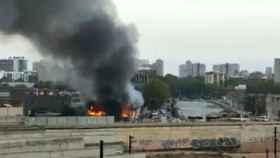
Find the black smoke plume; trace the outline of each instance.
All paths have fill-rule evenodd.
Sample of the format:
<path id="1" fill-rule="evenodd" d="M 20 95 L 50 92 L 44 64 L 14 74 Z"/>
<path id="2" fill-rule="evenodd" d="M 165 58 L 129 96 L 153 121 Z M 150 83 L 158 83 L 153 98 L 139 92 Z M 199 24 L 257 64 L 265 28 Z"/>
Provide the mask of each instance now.
<path id="1" fill-rule="evenodd" d="M 118 18 L 114 5 L 110 0 L 0 0 L 0 27 L 1 31 L 8 35 L 13 34 L 19 34 L 24 36 L 33 42 L 38 48 L 43 56 L 50 56 L 54 59 L 62 61 L 66 63 L 70 63 L 73 71 L 77 72 L 75 81 L 83 85 L 83 81 L 91 82 L 87 85 L 92 87 L 92 94 L 100 100 L 115 100 L 121 102 L 125 102 L 129 100 L 128 84 L 135 71 L 135 64 L 137 33 L 133 27 L 122 23 Z M 70 74 L 73 72 L 66 72 Z"/>

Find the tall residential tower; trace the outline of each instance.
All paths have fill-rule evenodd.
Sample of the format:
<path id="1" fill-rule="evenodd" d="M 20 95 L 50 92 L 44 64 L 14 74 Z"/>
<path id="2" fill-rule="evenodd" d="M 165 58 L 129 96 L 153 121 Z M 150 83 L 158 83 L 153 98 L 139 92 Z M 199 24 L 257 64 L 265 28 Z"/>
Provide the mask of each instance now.
<path id="1" fill-rule="evenodd" d="M 194 77 L 205 76 L 206 70 L 206 65 L 201 63 L 192 63 L 192 62 L 188 60 L 187 62 L 186 60 L 186 63 L 179 66 L 179 77 L 181 78 L 190 77 Z"/>
<path id="2" fill-rule="evenodd" d="M 275 83 L 279 83 L 280 85 L 280 58 L 276 58 L 274 62 L 274 81 Z"/>
<path id="3" fill-rule="evenodd" d="M 213 70 L 214 72 L 223 73 L 225 74 L 225 76 L 227 79 L 235 76 L 238 75 L 238 74 L 240 70 L 240 65 L 238 64 L 224 63 L 226 64 L 215 65 L 213 66 Z"/>
<path id="4" fill-rule="evenodd" d="M 27 71 L 27 67 L 28 63 L 26 59 L 23 57 L 10 57 L 7 59 L 0 59 L 0 71 L 11 72 L 23 72 Z"/>

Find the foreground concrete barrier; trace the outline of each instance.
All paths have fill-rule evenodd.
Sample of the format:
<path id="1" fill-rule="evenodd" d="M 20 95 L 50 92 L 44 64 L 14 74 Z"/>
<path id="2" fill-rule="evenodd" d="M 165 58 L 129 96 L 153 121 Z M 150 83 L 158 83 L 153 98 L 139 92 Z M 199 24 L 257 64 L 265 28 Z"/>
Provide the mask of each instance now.
<path id="1" fill-rule="evenodd" d="M 132 147 L 133 151 L 166 151 L 179 149 L 182 150 L 191 150 L 224 151 L 239 152 L 264 153 L 266 149 L 273 151 L 273 145 L 274 127 L 278 127 L 280 131 L 280 127 L 279 123 L 242 123 L 234 124 L 219 123 L 213 124 L 170 125 L 172 126 L 166 125 L 147 125 L 146 127 L 143 125 L 137 125 L 131 124 L 127 126 L 120 125 L 118 126 L 101 128 L 69 129 L 62 129 L 48 130 L 47 135 L 61 135 L 79 136 L 85 138 L 85 143 L 95 143 L 99 140 L 103 140 L 106 142 L 123 142 L 128 145 L 129 136 L 133 136 L 132 143 Z M 278 149 L 280 152 L 280 145 Z"/>
<path id="2" fill-rule="evenodd" d="M 39 140 L 25 140 L 21 141 L 17 140 L 18 141 L 9 140 L 11 141 L 0 142 L 0 154 L 23 153 L 32 152 L 30 153 L 37 152 L 41 152 L 60 151 L 66 150 L 83 149 L 84 147 L 84 143 L 83 138 L 70 138 L 50 139 L 46 139 L 42 138 Z"/>
<path id="3" fill-rule="evenodd" d="M 4 117 L 19 116 L 23 116 L 23 107 L 0 107 L 0 117 Z"/>
<path id="4" fill-rule="evenodd" d="M 80 127 L 84 127 L 98 125 L 109 125 L 114 123 L 114 117 L 112 116 L 107 116 L 105 117 L 26 117 L 24 120 L 24 122 L 25 126 L 29 127 L 34 126 L 53 127 L 58 127 L 62 128 L 73 127 L 77 126 Z"/>
<path id="5" fill-rule="evenodd" d="M 40 151 L 24 152 L 4 153 L 0 153 L 0 157 L 3 158 L 99 158 L 99 148 L 98 144 L 89 147 L 85 146 L 83 148 L 77 149 L 72 149 L 70 148 L 62 150 L 56 149 L 51 150 L 53 151 Z M 128 158 L 128 156 L 124 157 L 123 153 L 124 149 L 122 144 L 106 144 L 105 142 L 104 147 L 104 156 L 107 158 Z M 145 158 L 143 157 L 138 157 L 141 158 Z"/>
<path id="6" fill-rule="evenodd" d="M 0 119 L 0 124 L 1 126 L 8 125 L 20 125 L 24 123 L 24 117 L 22 116 L 1 116 Z"/>
<path id="7" fill-rule="evenodd" d="M 52 128 L 33 131 L 26 130 L 20 131 L 7 130 L 0 132 L 0 142 L 20 142 L 33 141 L 51 139 L 68 138 L 83 138 L 85 148 L 68 150 L 68 148 L 61 148 L 61 150 L 50 148 L 48 148 L 54 151 L 47 151 L 39 150 L 35 152 L 31 152 L 28 148 L 24 150 L 19 150 L 21 147 L 11 144 L 9 153 L 4 152 L 0 153 L 0 157 L 8 158 L 19 157 L 17 158 L 34 157 L 38 157 L 42 158 L 46 157 L 50 158 L 65 157 L 74 157 L 78 158 L 83 157 L 95 157 L 98 152 L 98 144 L 101 139 L 105 142 L 105 155 L 115 155 L 122 154 L 122 150 L 117 149 L 123 147 L 127 151 L 130 142 L 132 152 L 159 151 L 164 151 L 162 152 L 177 150 L 211 151 L 237 153 L 265 153 L 265 150 L 273 151 L 274 133 L 274 127 L 278 127 L 280 130 L 280 123 L 253 123 L 237 123 L 231 124 L 227 123 L 205 124 L 178 124 L 166 125 L 162 124 L 158 125 L 154 124 L 149 125 L 127 124 L 103 125 L 106 127 L 96 125 L 87 127 L 71 128 Z M 280 151 L 280 146 L 278 146 L 278 151 Z M 19 152 L 11 151 L 14 149 Z M 5 144 L 3 148 L 5 150 Z"/>

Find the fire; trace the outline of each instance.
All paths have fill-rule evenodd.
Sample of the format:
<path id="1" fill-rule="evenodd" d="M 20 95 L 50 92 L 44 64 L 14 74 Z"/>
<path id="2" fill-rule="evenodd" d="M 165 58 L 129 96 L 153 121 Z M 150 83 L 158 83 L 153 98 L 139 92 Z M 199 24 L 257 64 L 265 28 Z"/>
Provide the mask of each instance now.
<path id="1" fill-rule="evenodd" d="M 90 105 L 87 111 L 87 113 L 89 116 L 100 117 L 107 115 L 106 114 L 104 110 L 101 106 L 94 105 Z"/>
<path id="2" fill-rule="evenodd" d="M 124 118 L 130 118 L 131 115 L 130 112 L 126 111 L 123 111 L 121 115 L 123 119 Z"/>
<path id="3" fill-rule="evenodd" d="M 117 119 L 127 121 L 131 121 L 136 119 L 138 114 L 131 104 L 125 103 L 120 106 L 120 104 L 119 104 L 114 107 L 112 106 L 111 108 L 107 106 L 108 107 L 102 105 L 105 103 L 101 104 L 100 102 L 91 102 L 87 104 L 87 110 L 86 112 L 88 116 L 96 117 L 100 117 L 110 115 L 115 116 Z"/>
<path id="4" fill-rule="evenodd" d="M 136 114 L 136 113 L 133 109 L 131 105 L 127 104 L 126 104 L 122 106 L 121 109 L 121 117 L 124 119 L 130 119 L 135 118 Z"/>

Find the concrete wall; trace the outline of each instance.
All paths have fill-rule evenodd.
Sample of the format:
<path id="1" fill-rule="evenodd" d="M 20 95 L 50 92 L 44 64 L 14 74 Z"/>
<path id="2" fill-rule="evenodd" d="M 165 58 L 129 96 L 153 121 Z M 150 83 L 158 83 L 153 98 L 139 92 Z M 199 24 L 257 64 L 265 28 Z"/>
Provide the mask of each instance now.
<path id="1" fill-rule="evenodd" d="M 83 149 L 84 147 L 84 143 L 82 138 L 60 138 L 50 139 L 42 138 L 39 140 L 11 140 L 3 142 L 0 142 L 0 154 L 18 153 L 22 153 L 31 152 L 31 153 L 36 152 L 41 152 L 60 151 L 66 150 Z"/>
<path id="2" fill-rule="evenodd" d="M 45 134 L 53 136 L 64 135 L 79 136 L 84 138 L 86 143 L 96 143 L 100 140 L 104 140 L 106 142 L 123 142 L 127 147 L 128 137 L 130 136 L 134 136 L 132 148 L 136 150 L 142 149 L 160 150 L 186 149 L 197 150 L 227 150 L 229 147 L 231 151 L 248 152 L 265 152 L 266 147 L 272 151 L 273 147 L 273 138 L 274 126 L 276 126 L 280 129 L 280 125 L 264 124 L 245 124 L 247 123 L 239 125 L 220 125 L 202 126 L 190 125 L 186 126 L 158 127 L 144 127 L 118 128 L 92 129 L 50 130 Z M 218 143 L 222 140 L 222 145 Z M 192 142 L 196 142 L 195 146 Z M 279 150 L 280 152 L 280 145 Z"/>
<path id="3" fill-rule="evenodd" d="M 0 107 L 0 124 L 1 126 L 8 125 L 16 125 L 23 124 L 23 107 Z"/>
<path id="4" fill-rule="evenodd" d="M 19 136 L 14 137 L 14 139 L 11 139 L 15 133 L 11 134 L 12 133 L 1 135 L 0 144 L 0 157 L 3 158 L 83 158 L 81 157 L 99 158 L 99 144 L 85 144 L 85 141 L 81 138 L 71 136 L 67 135 L 69 138 L 62 138 L 59 136 L 55 136 L 53 137 L 45 133 L 46 134 L 40 135 L 35 134 L 37 133 L 32 134 L 27 132 L 21 132 L 26 134 L 22 135 L 18 134 L 25 137 L 20 138 Z M 104 143 L 104 156 L 107 157 L 115 155 L 121 155 L 124 151 L 124 146 L 119 143 Z M 6 138 L 3 137 L 6 136 Z"/>
<path id="5" fill-rule="evenodd" d="M 0 157 L 3 158 L 99 158 L 99 148 L 84 148 L 84 149 L 64 150 L 60 150 L 62 151 L 57 150 L 46 152 L 34 152 L 16 153 L 4 154 L 0 154 Z M 114 146 L 107 145 L 109 146 L 106 146 L 104 156 L 106 158 L 131 158 L 131 156 L 121 154 L 122 152 L 119 147 L 115 148 Z M 140 154 L 142 155 L 135 157 L 133 158 L 145 158 L 145 155 Z"/>
<path id="6" fill-rule="evenodd" d="M 8 125 L 19 125 L 23 124 L 24 120 L 25 119 L 21 116 L 8 116 L 4 117 L 0 117 L 0 124 L 1 126 Z"/>
<path id="7" fill-rule="evenodd" d="M 129 136 L 133 136 L 132 149 L 135 151 L 164 150 L 162 151 L 178 149 L 197 150 L 226 151 L 233 152 L 252 153 L 256 152 L 263 153 L 267 147 L 271 151 L 273 151 L 273 139 L 274 127 L 278 127 L 280 131 L 280 124 L 276 123 L 255 124 L 253 123 L 249 124 L 245 123 L 243 124 L 204 124 L 174 125 L 171 126 L 155 125 L 140 126 L 131 124 L 130 126 L 126 125 L 113 126 L 104 128 L 96 127 L 97 128 L 57 129 L 44 130 L 6 131 L 0 131 L 0 152 L 0 157 L 9 158 L 13 158 L 17 157 L 22 158 L 31 158 L 35 157 L 46 158 L 44 157 L 53 158 L 71 158 L 86 157 L 90 155 L 93 157 L 98 157 L 98 144 L 100 140 L 104 140 L 105 144 L 105 155 L 115 155 L 123 153 L 123 146 L 127 149 Z M 77 143 L 68 142 L 74 144 L 73 148 L 67 144 L 60 146 L 52 141 L 53 140 L 66 139 L 82 138 L 83 142 L 75 144 Z M 44 142 L 37 146 L 39 147 L 34 148 L 37 142 Z M 32 144 L 28 146 L 21 144 Z M 6 150 L 7 146 L 11 150 Z M 17 153 L 21 150 L 21 154 Z M 6 144 L 2 147 L 1 144 Z M 35 150 L 37 152 L 30 152 Z M 196 144 L 193 143 L 195 140 Z M 10 143 L 11 145 L 6 145 Z"/>
<path id="8" fill-rule="evenodd" d="M 4 117 L 19 116 L 23 116 L 23 107 L 0 107 L 0 117 Z"/>
<path id="9" fill-rule="evenodd" d="M 87 126 L 102 125 L 106 125 L 113 124 L 114 122 L 114 117 L 108 117 L 110 116 L 106 117 L 26 117 L 24 122 L 25 126 L 29 126 L 27 127 L 34 126 L 55 127 L 64 127 L 83 126 Z"/>

